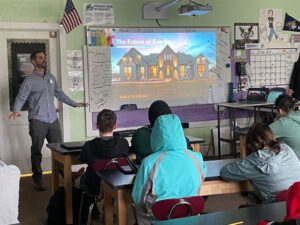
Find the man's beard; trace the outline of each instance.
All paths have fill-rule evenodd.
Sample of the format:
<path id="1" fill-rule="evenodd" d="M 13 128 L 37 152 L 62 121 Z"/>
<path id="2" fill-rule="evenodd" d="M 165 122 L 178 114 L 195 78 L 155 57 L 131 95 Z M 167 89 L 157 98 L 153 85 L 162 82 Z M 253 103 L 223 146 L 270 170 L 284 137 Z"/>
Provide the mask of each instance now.
<path id="1" fill-rule="evenodd" d="M 43 65 L 44 64 L 37 64 L 37 68 L 47 70 L 47 64 Z"/>

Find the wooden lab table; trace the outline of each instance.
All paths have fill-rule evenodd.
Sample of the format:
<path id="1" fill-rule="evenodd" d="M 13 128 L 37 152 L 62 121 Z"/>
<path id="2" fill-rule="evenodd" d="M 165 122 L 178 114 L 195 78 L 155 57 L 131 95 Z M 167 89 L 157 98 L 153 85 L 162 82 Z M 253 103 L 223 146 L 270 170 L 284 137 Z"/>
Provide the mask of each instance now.
<path id="1" fill-rule="evenodd" d="M 117 205 L 117 217 L 118 225 L 127 225 L 127 209 L 126 205 L 132 203 L 131 193 L 135 176 L 136 175 L 130 174 L 124 174 L 118 170 L 105 170 L 98 173 L 102 180 L 104 195 L 105 225 L 113 225 L 113 218 L 114 200 Z M 211 195 L 233 193 L 247 191 L 252 191 L 252 187 L 248 181 L 242 181 L 238 182 L 221 180 L 220 177 L 220 169 L 225 165 L 235 161 L 239 159 L 227 159 L 225 160 L 204 161 L 207 168 L 207 174 L 206 179 L 203 183 L 200 191 L 200 195 L 204 196 Z"/>

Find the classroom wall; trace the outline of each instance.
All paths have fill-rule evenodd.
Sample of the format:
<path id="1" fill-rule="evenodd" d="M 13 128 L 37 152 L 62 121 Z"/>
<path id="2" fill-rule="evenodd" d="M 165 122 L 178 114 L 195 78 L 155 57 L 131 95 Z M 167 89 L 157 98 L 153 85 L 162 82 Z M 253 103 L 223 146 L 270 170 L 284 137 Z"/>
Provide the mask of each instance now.
<path id="1" fill-rule="evenodd" d="M 161 26 L 179 26 L 183 27 L 194 26 L 230 26 L 232 39 L 233 41 L 233 26 L 235 22 L 258 22 L 258 14 L 259 8 L 283 8 L 283 16 L 286 11 L 292 16 L 300 20 L 300 16 L 297 18 L 300 7 L 298 0 L 213 0 L 194 0 L 203 4 L 209 3 L 213 7 L 213 11 L 206 15 L 195 17 L 177 16 L 177 9 L 182 3 L 186 4 L 189 0 L 183 0 L 170 8 L 171 12 L 168 20 L 160 20 Z M 43 0 L 39 1 L 35 0 L 0 0 L 0 22 L 32 22 L 59 23 L 62 17 L 65 1 L 61 0 Z M 150 27 L 157 27 L 155 20 L 142 20 L 142 5 L 149 0 L 109 0 L 95 1 L 73 0 L 74 4 L 83 20 L 83 3 L 109 3 L 114 5 L 115 9 L 115 26 Z M 81 140 L 85 139 L 85 130 L 82 128 L 85 127 L 84 109 L 74 109 L 70 108 L 70 135 L 72 140 Z M 67 49 L 72 50 L 81 49 L 85 42 L 85 27 L 82 25 L 67 35 Z M 210 138 L 209 127 L 201 129 L 191 129 L 188 134 L 205 138 L 207 144 Z M 83 92 L 70 92 L 69 96 L 80 103 L 84 98 Z M 170 0 L 159 0 L 162 2 L 167 2 Z"/>

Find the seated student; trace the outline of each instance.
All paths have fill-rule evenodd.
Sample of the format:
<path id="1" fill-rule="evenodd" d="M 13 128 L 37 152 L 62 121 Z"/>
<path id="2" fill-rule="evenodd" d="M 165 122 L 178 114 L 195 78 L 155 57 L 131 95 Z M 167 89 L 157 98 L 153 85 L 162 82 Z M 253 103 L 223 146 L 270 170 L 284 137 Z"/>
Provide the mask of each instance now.
<path id="1" fill-rule="evenodd" d="M 256 224 L 259 225 L 300 225 L 300 182 L 296 182 L 288 189 L 286 197 L 286 212 L 287 214 L 283 220 L 283 222 L 278 222 L 263 220 Z"/>
<path id="2" fill-rule="evenodd" d="M 167 103 L 162 100 L 157 100 L 152 103 L 150 107 L 148 112 L 148 116 L 150 124 L 148 127 L 142 127 L 136 130 L 133 135 L 131 142 L 131 151 L 136 154 L 136 164 L 140 164 L 143 159 L 149 155 L 153 153 L 153 152 L 150 145 L 150 141 L 151 131 L 155 121 L 158 116 L 163 115 L 170 114 L 172 113 Z"/>
<path id="3" fill-rule="evenodd" d="M 294 111 L 294 106 L 293 99 L 288 95 L 281 95 L 275 100 L 275 105 L 278 110 L 278 111 L 280 118 L 276 121 L 273 123 L 269 125 L 276 139 L 277 138 L 281 143 L 285 143 L 288 145 L 294 150 L 296 155 L 297 155 L 298 159 L 300 159 L 300 131 L 299 133 L 300 127 L 300 111 Z"/>
<path id="4" fill-rule="evenodd" d="M 194 196 L 199 194 L 202 182 L 203 182 L 206 175 L 206 168 L 203 162 L 201 153 L 198 153 L 187 150 L 186 142 L 181 123 L 178 117 L 173 114 L 158 116 L 152 129 L 151 140 L 151 146 L 154 152 L 143 160 L 135 179 L 132 193 L 132 197 L 136 208 L 137 219 L 139 225 L 151 224 L 152 220 L 152 206 L 154 202 L 165 199 L 185 197 Z"/>
<path id="5" fill-rule="evenodd" d="M 150 124 L 148 127 L 143 127 L 136 130 L 133 135 L 131 142 L 131 151 L 136 154 L 136 164 L 140 164 L 143 159 L 149 155 L 153 153 L 153 152 L 150 145 L 150 141 L 151 131 L 155 121 L 157 117 L 158 117 L 162 115 L 170 114 L 172 113 L 170 108 L 166 102 L 162 100 L 158 100 L 153 102 L 150 106 L 148 113 L 148 117 Z M 188 145 L 188 149 L 192 149 L 191 146 Z M 188 139 L 187 142 L 188 144 Z"/>
<path id="6" fill-rule="evenodd" d="M 225 166 L 220 170 L 221 177 L 227 180 L 249 180 L 255 192 L 263 203 L 274 202 L 277 194 L 281 191 L 286 189 L 295 182 L 300 180 L 300 163 L 293 150 L 287 144 L 279 144 L 275 138 L 270 128 L 266 124 L 258 123 L 249 128 L 246 138 L 248 156 L 244 159 L 238 161 Z"/>
<path id="7" fill-rule="evenodd" d="M 122 153 L 128 153 L 129 147 L 127 140 L 117 134 L 113 133 L 113 131 L 116 127 L 116 122 L 117 118 L 115 112 L 107 109 L 103 109 L 97 116 L 97 127 L 99 130 L 100 137 L 94 139 L 86 142 L 84 146 L 80 155 L 81 162 L 89 164 L 88 165 L 86 172 L 82 175 L 80 183 L 81 188 L 88 191 L 88 193 L 98 195 L 100 190 L 100 184 L 101 180 L 93 170 L 92 166 L 95 161 L 99 159 L 108 159 L 116 157 L 122 157 Z"/>

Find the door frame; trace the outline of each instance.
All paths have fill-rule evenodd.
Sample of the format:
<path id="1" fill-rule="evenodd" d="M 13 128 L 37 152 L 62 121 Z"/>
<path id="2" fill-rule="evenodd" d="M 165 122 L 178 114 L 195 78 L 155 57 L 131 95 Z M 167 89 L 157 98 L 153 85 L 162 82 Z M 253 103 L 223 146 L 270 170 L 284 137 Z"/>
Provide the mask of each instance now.
<path id="1" fill-rule="evenodd" d="M 62 25 L 55 23 L 26 23 L 4 22 L 0 22 L 0 32 L 7 31 L 34 31 L 49 31 L 49 37 L 51 32 L 56 32 L 57 46 L 57 72 L 58 70 L 57 79 L 59 84 L 63 91 L 67 91 L 68 89 L 67 63 L 66 54 L 66 34 L 64 29 Z M 69 116 L 69 110 L 67 105 L 63 104 L 59 101 L 58 107 L 60 124 L 61 124 L 62 133 L 62 137 L 64 141 L 70 141 Z M 4 117 L 8 115 L 3 115 L 3 119 L 9 119 Z"/>

